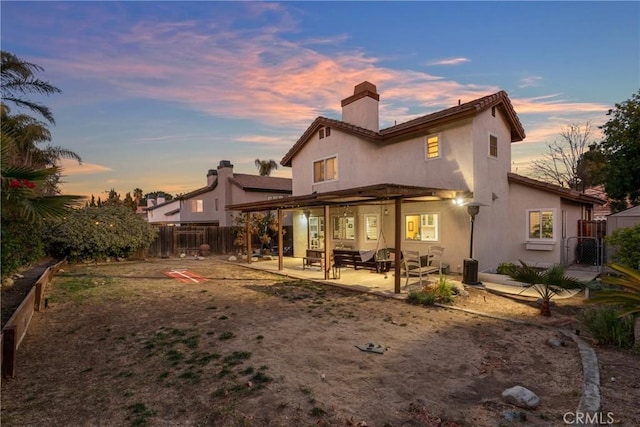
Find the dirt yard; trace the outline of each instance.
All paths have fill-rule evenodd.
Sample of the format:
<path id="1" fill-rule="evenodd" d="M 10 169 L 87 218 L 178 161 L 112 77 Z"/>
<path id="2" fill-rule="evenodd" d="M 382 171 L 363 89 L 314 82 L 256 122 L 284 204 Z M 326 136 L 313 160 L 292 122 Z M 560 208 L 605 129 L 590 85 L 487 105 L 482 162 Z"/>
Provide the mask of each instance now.
<path id="1" fill-rule="evenodd" d="M 530 326 L 442 308 L 413 306 L 406 303 L 285 278 L 212 259 L 202 261 L 173 259 L 64 267 L 48 289 L 48 309 L 36 314 L 18 354 L 17 378 L 2 380 L 2 425 L 7 426 L 318 426 L 484 426 L 513 425 L 503 419 L 503 411 L 524 412 L 527 426 L 564 426 L 563 415 L 577 409 L 582 389 L 582 367 L 576 345 L 570 340 L 556 349 L 545 344 L 558 333 L 552 326 L 579 330 L 575 315 L 581 310 L 582 298 L 558 301 L 551 318 L 541 318 L 533 302 L 519 298 L 503 298 L 475 288 L 468 297 L 459 297 L 454 305 L 547 326 Z M 617 425 L 633 426 L 640 418 L 640 358 L 635 354 L 607 348 L 597 348 L 601 372 L 603 411 L 612 413 Z M 536 410 L 522 410 L 501 401 L 501 391 L 515 385 L 527 387 L 538 395 L 542 401 Z M 207 280 L 182 282 L 165 274 L 183 268 Z M 370 343 L 384 353 L 360 351 L 356 346 Z"/>

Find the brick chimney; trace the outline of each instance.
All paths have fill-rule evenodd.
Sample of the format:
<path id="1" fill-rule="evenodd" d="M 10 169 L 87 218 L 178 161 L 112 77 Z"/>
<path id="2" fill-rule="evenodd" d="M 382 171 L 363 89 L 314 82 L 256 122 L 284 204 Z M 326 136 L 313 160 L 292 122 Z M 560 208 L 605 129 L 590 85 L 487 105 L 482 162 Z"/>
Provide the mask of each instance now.
<path id="1" fill-rule="evenodd" d="M 365 81 L 355 86 L 353 95 L 342 100 L 342 121 L 348 123 L 377 132 L 379 131 L 379 96 L 375 85 L 367 81 Z"/>

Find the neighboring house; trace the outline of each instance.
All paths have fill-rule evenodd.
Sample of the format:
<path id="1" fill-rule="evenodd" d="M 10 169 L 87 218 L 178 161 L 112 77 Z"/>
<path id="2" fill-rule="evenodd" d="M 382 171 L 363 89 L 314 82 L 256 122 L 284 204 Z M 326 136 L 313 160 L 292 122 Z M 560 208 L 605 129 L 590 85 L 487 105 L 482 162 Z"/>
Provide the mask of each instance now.
<path id="1" fill-rule="evenodd" d="M 585 194 L 596 197 L 602 199 L 606 201 L 606 203 L 602 205 L 598 205 L 594 206 L 592 220 L 606 220 L 607 216 L 611 214 L 610 202 L 607 197 L 604 189 L 604 185 L 598 185 L 584 190 Z"/>
<path id="2" fill-rule="evenodd" d="M 153 205 L 147 207 L 147 216 L 150 223 L 166 224 L 232 226 L 235 212 L 225 209 L 231 204 L 269 201 L 291 195 L 291 179 L 274 177 L 234 173 L 232 164 L 227 160 L 222 160 L 216 170 L 209 170 L 207 174 L 207 185 L 203 187 L 177 197 L 171 201 L 157 200 L 157 203 L 147 202 Z"/>
<path id="3" fill-rule="evenodd" d="M 283 158 L 281 164 L 292 168 L 293 192 L 291 197 L 269 203 L 235 205 L 234 209 L 253 211 L 268 209 L 294 210 L 294 256 L 303 256 L 308 247 L 344 246 L 365 250 L 387 247 L 416 250 L 426 253 L 430 245 L 445 246 L 444 261 L 455 271 L 461 271 L 464 260 L 470 257 L 471 243 L 469 205 L 480 206 L 474 223 L 473 258 L 479 261 L 479 271 L 495 269 L 500 262 L 516 262 L 520 259 L 546 263 L 567 262 L 563 239 L 575 232 L 577 219 L 588 219 L 593 205 L 603 203 L 600 199 L 511 173 L 511 143 L 524 140 L 525 132 L 506 93 L 502 91 L 384 129 L 379 129 L 379 97 L 375 85 L 365 81 L 355 87 L 354 94 L 342 101 L 342 120 L 317 117 Z M 460 198 L 467 207 L 457 206 L 454 202 Z"/>
<path id="4" fill-rule="evenodd" d="M 607 217 L 607 235 L 611 235 L 616 229 L 631 227 L 640 224 L 640 206 L 636 206 L 625 210 L 612 214 Z M 640 245 L 640 242 L 637 243 Z"/>

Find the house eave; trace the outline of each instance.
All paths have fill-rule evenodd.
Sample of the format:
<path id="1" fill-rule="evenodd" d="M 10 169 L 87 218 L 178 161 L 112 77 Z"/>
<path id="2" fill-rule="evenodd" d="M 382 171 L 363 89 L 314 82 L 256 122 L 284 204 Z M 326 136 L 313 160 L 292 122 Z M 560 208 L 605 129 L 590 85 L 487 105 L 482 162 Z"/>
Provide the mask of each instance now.
<path id="1" fill-rule="evenodd" d="M 508 179 L 509 183 L 515 183 L 557 195 L 564 199 L 581 203 L 595 205 L 604 205 L 606 201 L 594 196 L 592 196 L 570 189 L 524 176 L 509 172 L 508 175 Z"/>

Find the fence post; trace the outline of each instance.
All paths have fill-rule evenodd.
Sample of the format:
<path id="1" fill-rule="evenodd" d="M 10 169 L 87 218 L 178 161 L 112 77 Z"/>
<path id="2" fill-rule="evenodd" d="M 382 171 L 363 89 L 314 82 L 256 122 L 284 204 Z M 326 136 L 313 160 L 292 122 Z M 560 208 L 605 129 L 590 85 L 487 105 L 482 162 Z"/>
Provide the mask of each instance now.
<path id="1" fill-rule="evenodd" d="M 3 377 L 15 377 L 15 365 L 16 343 L 16 330 L 15 326 L 5 327 L 3 331 L 2 360 L 2 373 Z"/>

